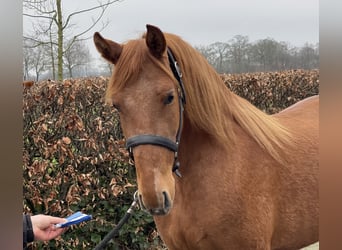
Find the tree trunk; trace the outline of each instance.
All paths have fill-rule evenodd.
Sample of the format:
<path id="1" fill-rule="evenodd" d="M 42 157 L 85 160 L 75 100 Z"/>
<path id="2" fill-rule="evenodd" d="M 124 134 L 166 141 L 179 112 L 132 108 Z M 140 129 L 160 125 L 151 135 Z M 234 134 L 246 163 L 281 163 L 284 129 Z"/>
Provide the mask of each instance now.
<path id="1" fill-rule="evenodd" d="M 68 64 L 69 76 L 71 78 L 73 78 L 72 69 L 71 64 Z"/>
<path id="2" fill-rule="evenodd" d="M 40 81 L 39 80 L 39 72 L 36 68 L 36 82 Z"/>
<path id="3" fill-rule="evenodd" d="M 23 71 L 24 75 L 24 80 L 27 80 L 29 75 L 28 64 L 27 60 L 25 58 L 24 60 L 24 73 Z"/>
<path id="4" fill-rule="evenodd" d="M 58 37 L 58 59 L 57 57 L 58 63 L 58 80 L 61 81 L 63 80 L 63 27 L 62 16 L 61 1 L 63 0 L 56 0 L 57 14 L 57 19 Z"/>
<path id="5" fill-rule="evenodd" d="M 55 80 L 56 80 L 56 74 L 55 65 L 55 61 L 53 47 L 53 42 L 51 30 L 50 31 L 50 51 L 52 67 L 52 79 Z"/>

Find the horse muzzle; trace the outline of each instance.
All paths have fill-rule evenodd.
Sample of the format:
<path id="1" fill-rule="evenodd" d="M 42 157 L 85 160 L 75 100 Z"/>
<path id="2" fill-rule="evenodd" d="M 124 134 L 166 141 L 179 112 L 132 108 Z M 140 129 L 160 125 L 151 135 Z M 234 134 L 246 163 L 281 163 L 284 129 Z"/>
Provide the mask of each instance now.
<path id="1" fill-rule="evenodd" d="M 138 199 L 140 207 L 140 208 L 153 216 L 160 216 L 167 215 L 170 211 L 172 207 L 172 202 L 167 192 L 162 192 L 159 199 L 157 200 L 159 201 L 156 206 L 149 206 L 144 204 L 148 204 L 148 202 L 144 201 L 143 194 L 142 196 L 139 192 L 138 197 Z"/>

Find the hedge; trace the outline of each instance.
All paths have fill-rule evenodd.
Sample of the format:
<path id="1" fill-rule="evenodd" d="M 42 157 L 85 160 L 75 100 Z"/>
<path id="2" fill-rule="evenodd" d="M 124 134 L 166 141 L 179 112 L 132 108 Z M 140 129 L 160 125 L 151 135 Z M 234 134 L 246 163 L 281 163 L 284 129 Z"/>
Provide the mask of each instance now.
<path id="1" fill-rule="evenodd" d="M 23 212 L 33 214 L 40 213 L 65 217 L 78 210 L 93 216 L 93 220 L 72 227 L 59 238 L 48 242 L 35 242 L 30 245 L 30 249 L 93 249 L 101 240 L 118 222 L 131 204 L 133 195 L 136 189 L 135 171 L 128 161 L 128 155 L 124 147 L 125 142 L 122 136 L 118 114 L 104 104 L 104 93 L 109 79 L 101 76 L 91 78 L 69 79 L 60 82 L 47 80 L 23 87 Z M 274 113 L 306 97 L 317 94 L 319 90 L 319 70 L 294 70 L 282 72 L 222 75 L 222 79 L 231 90 L 250 101 L 265 112 Z M 141 211 L 137 211 L 115 239 L 109 243 L 108 249 L 166 249 L 158 236 L 152 217 Z"/>

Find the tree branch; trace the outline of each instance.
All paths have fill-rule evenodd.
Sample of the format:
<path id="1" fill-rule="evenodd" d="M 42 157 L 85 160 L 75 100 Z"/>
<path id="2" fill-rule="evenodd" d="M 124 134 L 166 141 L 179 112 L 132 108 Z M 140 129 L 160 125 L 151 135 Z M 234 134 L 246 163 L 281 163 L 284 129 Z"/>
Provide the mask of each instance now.
<path id="1" fill-rule="evenodd" d="M 52 42 L 48 41 L 50 42 L 46 42 L 36 39 L 35 39 L 31 37 L 23 36 L 24 40 L 30 41 L 36 43 L 33 45 L 24 45 L 24 48 L 34 48 L 38 47 L 42 45 L 48 45 L 52 44 L 57 46 L 57 43 Z"/>
<path id="2" fill-rule="evenodd" d="M 36 1 L 38 0 L 33 1 L 25 0 L 23 2 L 23 7 L 27 9 L 34 10 L 39 13 L 41 14 L 45 14 L 49 15 L 55 13 L 55 10 L 50 11 L 46 10 L 47 8 L 46 6 L 50 3 L 46 0 Z"/>
<path id="3" fill-rule="evenodd" d="M 79 39 L 79 37 L 87 33 L 88 32 L 100 21 L 104 14 L 106 10 L 109 5 L 120 0 L 115 0 L 101 5 L 102 9 L 101 13 L 96 20 L 93 20 L 93 24 L 88 28 L 82 32 L 74 36 L 72 40 L 64 51 L 64 52 L 68 51 L 75 41 L 87 40 L 90 38 L 83 39 Z M 99 8 L 101 6 L 98 6 L 85 10 L 77 12 L 80 13 L 88 11 Z M 108 23 L 104 25 L 101 30 L 103 30 L 108 24 Z M 64 28 L 66 27 L 64 24 Z M 69 16 L 70 17 L 72 14 Z"/>
<path id="4" fill-rule="evenodd" d="M 93 23 L 89 28 L 84 31 L 80 33 L 75 36 L 76 38 L 81 36 L 90 31 L 100 20 L 104 14 L 105 10 L 105 8 L 100 15 L 97 19 L 98 20 L 93 21 Z M 108 25 L 107 23 L 106 27 Z"/>
<path id="5" fill-rule="evenodd" d="M 111 0 L 113 1 L 108 0 L 108 2 L 104 4 L 101 4 L 98 6 L 93 7 L 79 11 L 75 12 L 71 14 L 67 17 L 66 22 L 63 28 L 63 29 L 68 26 L 68 24 L 70 21 L 71 17 L 72 17 L 79 14 L 87 12 L 101 8 L 105 8 L 104 9 L 102 12 L 102 16 L 104 11 L 109 5 L 110 5 L 116 2 L 119 2 L 123 0 Z"/>
<path id="6" fill-rule="evenodd" d="M 46 16 L 40 15 L 34 15 L 23 13 L 23 17 L 24 16 L 35 18 L 43 18 L 53 20 L 53 17 Z"/>

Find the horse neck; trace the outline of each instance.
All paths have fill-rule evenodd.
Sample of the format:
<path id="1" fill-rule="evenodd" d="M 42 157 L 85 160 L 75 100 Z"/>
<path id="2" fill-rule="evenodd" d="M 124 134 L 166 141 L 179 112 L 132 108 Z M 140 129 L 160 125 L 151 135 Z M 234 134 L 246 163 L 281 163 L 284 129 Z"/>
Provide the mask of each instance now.
<path id="1" fill-rule="evenodd" d="M 281 164 L 286 164 L 286 158 L 281 154 L 287 149 L 291 148 L 293 144 L 293 138 L 288 129 L 281 124 L 274 116 L 267 115 L 247 101 L 227 89 L 227 96 L 231 101 L 228 105 L 220 107 L 223 119 L 221 124 L 224 124 L 226 135 L 220 136 L 220 134 L 211 133 L 205 128 L 199 128 L 194 124 L 185 116 L 180 148 L 180 159 L 182 154 L 185 161 L 189 161 L 193 159 L 195 155 L 207 154 L 209 158 L 208 149 L 214 150 L 213 155 L 217 151 L 233 154 L 237 147 L 243 147 L 252 143 L 254 148 L 257 147 Z"/>
<path id="2" fill-rule="evenodd" d="M 223 145 L 216 137 L 201 129 L 194 127 L 189 121 L 186 116 L 184 118 L 184 122 L 180 144 L 179 151 L 179 157 L 181 165 L 180 168 L 181 173 L 190 174 L 197 173 L 201 175 L 201 172 L 206 171 L 204 166 L 206 161 L 210 161 L 210 158 L 215 156 L 219 152 L 223 152 L 227 153 L 228 149 L 227 144 Z"/>

